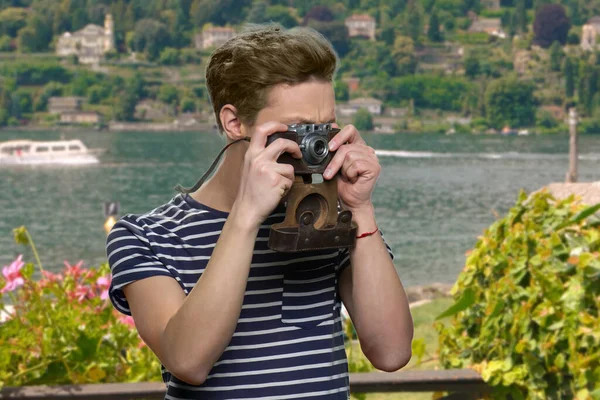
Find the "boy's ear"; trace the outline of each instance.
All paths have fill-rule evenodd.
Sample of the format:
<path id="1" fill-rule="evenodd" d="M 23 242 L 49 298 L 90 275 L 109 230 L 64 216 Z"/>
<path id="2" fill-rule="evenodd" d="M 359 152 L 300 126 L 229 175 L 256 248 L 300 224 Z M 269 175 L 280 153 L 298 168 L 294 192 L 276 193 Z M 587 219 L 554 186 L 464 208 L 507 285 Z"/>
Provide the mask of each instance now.
<path id="1" fill-rule="evenodd" d="M 247 135 L 246 128 L 242 123 L 238 117 L 238 113 L 236 107 L 230 104 L 226 104 L 221 108 L 220 113 L 220 117 L 221 123 L 223 127 L 224 132 L 228 139 L 234 141 L 239 139 L 243 139 Z"/>

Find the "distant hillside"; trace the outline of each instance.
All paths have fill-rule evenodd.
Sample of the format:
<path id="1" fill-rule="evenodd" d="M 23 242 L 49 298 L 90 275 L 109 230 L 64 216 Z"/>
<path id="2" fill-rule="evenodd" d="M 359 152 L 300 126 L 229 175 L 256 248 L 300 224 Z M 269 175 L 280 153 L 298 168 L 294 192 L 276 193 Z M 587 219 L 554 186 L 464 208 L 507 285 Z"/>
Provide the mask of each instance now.
<path id="1" fill-rule="evenodd" d="M 537 126 L 543 132 L 562 131 L 564 111 L 575 104 L 593 132 L 600 112 L 600 82 L 595 44 L 585 52 L 580 43 L 586 37 L 583 25 L 600 14 L 600 1 L 569 0 L 554 6 L 543 0 L 328 0 L 315 5 L 313 0 L 60 0 L 0 0 L 0 125 L 28 123 L 56 123 L 60 117 L 48 113 L 48 98 L 55 96 L 79 96 L 85 99 L 83 110 L 97 112 L 107 120 L 171 120 L 183 112 L 195 112 L 199 120 L 208 119 L 211 113 L 204 85 L 203 68 L 210 51 L 210 27 L 229 27 L 232 32 L 239 31 L 245 23 L 277 22 L 287 27 L 306 25 L 319 30 L 332 42 L 341 60 L 335 93 L 340 102 L 359 97 L 373 97 L 382 101 L 384 114 L 398 119 L 395 129 L 421 130 L 431 119 L 426 110 L 437 110 L 440 117 L 437 129 L 460 128 L 444 116 L 452 115 L 453 121 L 469 119 L 466 130 L 526 126 Z M 76 35 L 103 37 L 98 48 L 80 49 Z M 373 27 L 364 29 L 352 23 L 362 19 Z M 74 55 L 58 58 L 57 53 Z"/>

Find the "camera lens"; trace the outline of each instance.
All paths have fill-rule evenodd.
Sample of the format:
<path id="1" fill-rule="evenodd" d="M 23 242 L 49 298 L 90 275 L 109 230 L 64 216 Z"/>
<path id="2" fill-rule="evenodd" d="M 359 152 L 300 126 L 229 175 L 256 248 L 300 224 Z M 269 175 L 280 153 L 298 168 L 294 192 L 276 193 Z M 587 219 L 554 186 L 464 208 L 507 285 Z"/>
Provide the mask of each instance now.
<path id="1" fill-rule="evenodd" d="M 328 142 L 323 135 L 312 134 L 305 137 L 302 144 L 304 145 L 303 154 L 305 161 L 310 165 L 316 166 L 322 163 L 327 157 L 329 153 L 328 146 Z"/>
<path id="2" fill-rule="evenodd" d="M 317 156 L 321 156 L 325 155 L 326 147 L 326 145 L 324 141 L 322 140 L 318 140 L 314 145 L 314 152 Z"/>

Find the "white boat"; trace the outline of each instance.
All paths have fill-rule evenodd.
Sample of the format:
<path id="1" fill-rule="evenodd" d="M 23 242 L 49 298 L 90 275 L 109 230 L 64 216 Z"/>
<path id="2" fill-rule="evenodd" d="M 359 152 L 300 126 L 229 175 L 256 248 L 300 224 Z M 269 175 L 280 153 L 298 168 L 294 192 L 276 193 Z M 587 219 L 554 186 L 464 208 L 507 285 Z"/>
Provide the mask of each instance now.
<path id="1" fill-rule="evenodd" d="M 98 155 L 105 151 L 102 149 L 88 149 L 81 140 L 36 141 L 30 140 L 13 140 L 0 143 L 0 165 L 7 165 L 34 164 L 94 164 L 99 162 Z"/>

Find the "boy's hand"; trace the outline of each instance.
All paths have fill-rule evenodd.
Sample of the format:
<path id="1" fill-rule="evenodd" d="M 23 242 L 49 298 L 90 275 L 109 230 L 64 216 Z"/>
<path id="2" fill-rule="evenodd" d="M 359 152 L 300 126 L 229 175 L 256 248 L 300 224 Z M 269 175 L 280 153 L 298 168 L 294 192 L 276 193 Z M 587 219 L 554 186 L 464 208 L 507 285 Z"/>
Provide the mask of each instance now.
<path id="1" fill-rule="evenodd" d="M 323 179 L 332 179 L 337 173 L 341 172 L 338 182 L 338 194 L 345 207 L 354 212 L 366 208 L 372 207 L 371 196 L 376 182 L 381 170 L 379 162 L 374 149 L 366 145 L 357 129 L 352 125 L 347 125 L 330 141 L 329 146 L 330 151 L 337 151 L 335 155 L 327 167 Z M 332 125 L 338 127 L 336 123 Z"/>
<path id="2" fill-rule="evenodd" d="M 247 218 L 252 227 L 258 228 L 277 206 L 283 197 L 291 187 L 294 180 L 294 169 L 291 165 L 277 163 L 277 159 L 286 151 L 296 158 L 302 158 L 301 150 L 296 142 L 286 139 L 278 139 L 266 147 L 268 136 L 276 132 L 287 132 L 287 125 L 276 122 L 269 122 L 256 127 L 245 155 L 240 187 L 235 202 L 235 207 L 241 207 L 242 212 Z"/>

